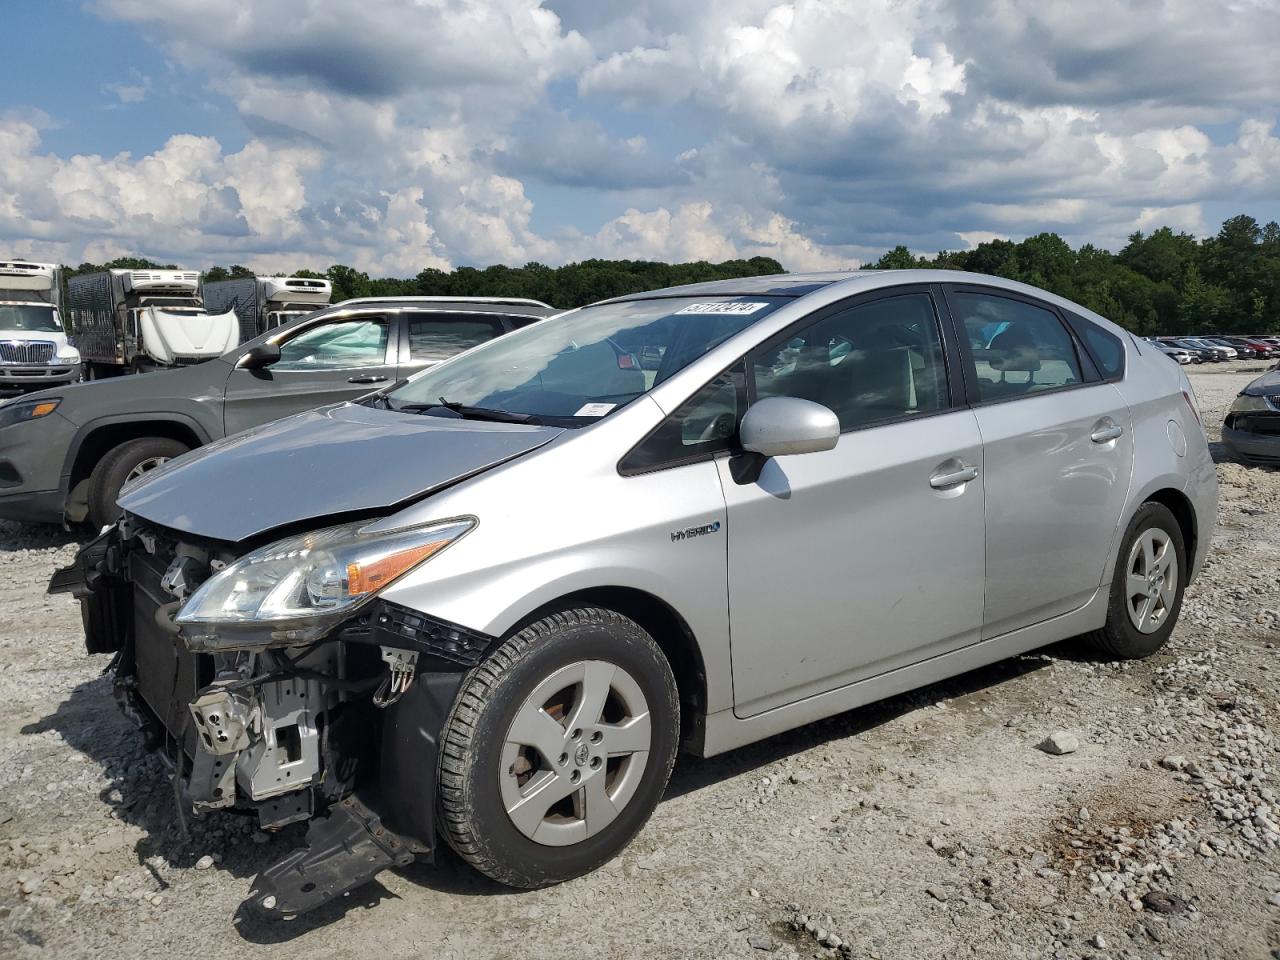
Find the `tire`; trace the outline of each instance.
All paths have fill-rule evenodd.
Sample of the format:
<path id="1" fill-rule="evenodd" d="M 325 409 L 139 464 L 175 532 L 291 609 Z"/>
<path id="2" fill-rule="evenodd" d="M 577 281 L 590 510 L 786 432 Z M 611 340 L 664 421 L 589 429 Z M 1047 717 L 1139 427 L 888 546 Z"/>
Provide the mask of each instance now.
<path id="1" fill-rule="evenodd" d="M 90 476 L 88 495 L 88 520 L 95 530 L 116 520 L 121 515 L 116 503 L 122 487 L 133 471 L 150 463 L 156 466 L 189 451 L 188 445 L 169 437 L 144 437 L 128 441 L 108 451 L 95 466 Z"/>
<path id="2" fill-rule="evenodd" d="M 1110 591 L 1107 620 L 1103 628 L 1088 637 L 1098 651 L 1112 659 L 1137 659 L 1149 656 L 1164 646 L 1177 622 L 1189 571 L 1181 528 L 1169 509 L 1159 503 L 1149 502 L 1142 505 L 1131 520 L 1122 542 Z M 1153 542 L 1164 565 L 1162 574 L 1160 560 L 1148 569 L 1149 555 L 1142 544 Z M 1155 593 L 1148 593 L 1149 605 L 1143 605 L 1138 587 L 1141 579 L 1147 579 Z M 1167 544 L 1167 550 L 1159 551 L 1159 543 Z M 1175 567 L 1169 570 L 1169 555 Z M 1150 572 L 1154 575 L 1155 583 L 1146 575 Z"/>
<path id="3" fill-rule="evenodd" d="M 647 821 L 666 787 L 677 749 L 680 729 L 679 702 L 672 668 L 651 636 L 634 622 L 608 609 L 582 607 L 548 615 L 510 637 L 466 679 L 444 728 L 438 774 L 439 830 L 455 852 L 486 876 L 512 887 L 537 888 L 565 881 L 594 870 L 616 855 Z M 648 752 L 625 750 L 644 742 L 637 704 L 648 707 Z M 512 740 L 536 728 L 545 751 Z M 602 711 L 593 708 L 606 675 L 609 693 Z M 554 728 L 543 723 L 515 728 L 517 718 L 554 723 Z M 542 813 L 547 796 L 563 796 Z M 604 826 L 587 825 L 599 810 Z M 523 816 L 507 812 L 514 799 Z M 582 726 L 580 738 L 572 737 L 575 721 Z M 529 790 L 541 795 L 525 802 Z"/>

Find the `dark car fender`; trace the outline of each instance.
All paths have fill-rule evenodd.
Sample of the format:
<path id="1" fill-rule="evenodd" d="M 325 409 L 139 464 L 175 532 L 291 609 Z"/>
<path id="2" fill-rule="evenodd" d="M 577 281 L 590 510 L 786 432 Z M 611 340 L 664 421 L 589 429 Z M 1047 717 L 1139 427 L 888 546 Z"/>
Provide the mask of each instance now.
<path id="1" fill-rule="evenodd" d="M 198 420 L 185 413 L 165 412 L 120 414 L 98 417 L 78 426 L 65 455 L 61 472 L 59 489 L 64 506 L 64 514 L 69 513 L 76 465 L 81 452 L 89 438 L 101 430 L 114 427 L 158 424 L 181 428 L 192 435 L 197 441 L 197 446 L 202 446 L 217 438 Z M 87 480 L 87 475 L 78 479 Z"/>

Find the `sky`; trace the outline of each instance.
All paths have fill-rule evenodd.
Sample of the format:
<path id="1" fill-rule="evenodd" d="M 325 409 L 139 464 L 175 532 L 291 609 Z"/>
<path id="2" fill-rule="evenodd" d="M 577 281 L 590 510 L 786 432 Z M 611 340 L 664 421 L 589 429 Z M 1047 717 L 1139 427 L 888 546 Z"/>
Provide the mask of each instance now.
<path id="1" fill-rule="evenodd" d="M 6 54 L 0 62 L 0 254 L 76 263 L 136 254 L 191 267 L 237 263 L 268 272 L 346 263 L 376 276 L 412 276 L 424 267 L 567 262 L 590 257 L 683 260 L 772 256 L 790 270 L 851 268 L 900 243 L 921 254 L 1049 231 L 1114 250 L 1134 231 L 1166 225 L 1204 237 L 1235 213 L 1280 220 L 1280 3 L 1273 0 L 734 0 L 41 0 L 5 6 Z"/>

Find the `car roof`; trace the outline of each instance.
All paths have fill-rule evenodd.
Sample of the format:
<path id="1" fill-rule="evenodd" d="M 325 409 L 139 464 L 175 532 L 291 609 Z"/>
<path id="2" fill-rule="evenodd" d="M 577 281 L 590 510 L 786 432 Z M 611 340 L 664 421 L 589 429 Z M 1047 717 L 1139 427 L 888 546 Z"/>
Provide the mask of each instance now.
<path id="1" fill-rule="evenodd" d="M 337 309 L 345 310 L 369 306 L 388 308 L 417 308 L 435 311 L 445 311 L 499 313 L 525 316 L 546 317 L 563 311 L 544 302 L 522 298 L 476 297 L 406 296 L 402 297 L 370 297 L 349 299 L 325 306 L 325 311 Z"/>
<path id="2" fill-rule="evenodd" d="M 610 299 L 602 302 L 616 302 L 674 297 L 702 296 L 739 296 L 762 295 L 793 297 L 800 297 L 837 282 L 881 273 L 886 271 L 837 271 L 755 276 L 703 282 L 640 292 Z"/>

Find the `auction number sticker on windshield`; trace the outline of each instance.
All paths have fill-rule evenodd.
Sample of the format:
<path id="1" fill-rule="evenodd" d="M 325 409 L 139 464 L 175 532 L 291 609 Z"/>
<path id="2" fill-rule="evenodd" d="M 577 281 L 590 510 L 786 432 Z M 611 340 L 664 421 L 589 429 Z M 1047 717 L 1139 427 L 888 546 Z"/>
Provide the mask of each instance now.
<path id="1" fill-rule="evenodd" d="M 616 404 L 612 403 L 592 402 L 584 405 L 578 409 L 574 415 L 576 417 L 602 417 L 615 408 Z"/>
<path id="2" fill-rule="evenodd" d="M 678 310 L 675 314 L 706 314 L 729 315 L 746 315 L 753 314 L 769 305 L 763 302 L 721 302 L 708 302 L 694 303 Z"/>

